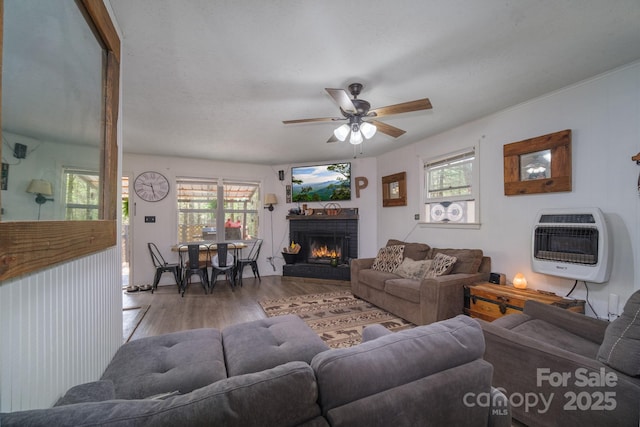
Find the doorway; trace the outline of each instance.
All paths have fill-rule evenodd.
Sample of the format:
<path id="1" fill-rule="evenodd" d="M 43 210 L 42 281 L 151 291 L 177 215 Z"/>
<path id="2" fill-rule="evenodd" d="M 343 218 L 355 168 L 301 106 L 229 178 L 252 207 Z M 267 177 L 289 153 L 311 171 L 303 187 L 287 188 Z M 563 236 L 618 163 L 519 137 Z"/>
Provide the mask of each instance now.
<path id="1" fill-rule="evenodd" d="M 123 176 L 121 185 L 122 187 L 122 217 L 121 240 L 122 268 L 122 287 L 125 288 L 129 286 L 130 282 L 131 245 L 130 226 L 129 203 L 129 176 Z"/>

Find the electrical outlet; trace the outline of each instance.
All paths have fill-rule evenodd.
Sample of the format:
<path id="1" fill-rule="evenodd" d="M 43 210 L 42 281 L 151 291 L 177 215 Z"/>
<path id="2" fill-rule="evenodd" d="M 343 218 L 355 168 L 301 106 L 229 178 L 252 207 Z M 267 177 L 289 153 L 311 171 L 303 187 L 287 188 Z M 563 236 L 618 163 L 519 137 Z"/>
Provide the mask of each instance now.
<path id="1" fill-rule="evenodd" d="M 146 224 L 147 223 L 155 223 L 156 221 L 156 217 L 154 216 L 145 216 L 144 220 Z"/>
<path id="2" fill-rule="evenodd" d="M 414 220 L 420 220 L 420 214 L 414 214 Z"/>

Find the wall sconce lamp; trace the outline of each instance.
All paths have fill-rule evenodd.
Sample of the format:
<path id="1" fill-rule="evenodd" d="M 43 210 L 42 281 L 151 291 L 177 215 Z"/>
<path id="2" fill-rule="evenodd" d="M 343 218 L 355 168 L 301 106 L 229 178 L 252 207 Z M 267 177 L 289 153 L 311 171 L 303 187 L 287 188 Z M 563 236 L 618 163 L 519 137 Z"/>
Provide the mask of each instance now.
<path id="1" fill-rule="evenodd" d="M 278 204 L 277 197 L 274 193 L 267 193 L 265 197 L 265 199 L 264 204 L 269 206 L 265 206 L 264 208 L 269 210 L 271 213 L 274 209 L 273 205 Z"/>
<path id="2" fill-rule="evenodd" d="M 513 281 L 513 286 L 518 289 L 526 289 L 527 287 L 527 283 L 526 279 L 522 273 L 518 273 L 514 276 Z"/>
<path id="3" fill-rule="evenodd" d="M 54 201 L 54 198 L 49 198 L 45 197 L 53 195 L 53 192 L 51 183 L 45 180 L 39 179 L 32 179 L 26 191 L 27 193 L 36 194 L 35 202 L 38 204 L 38 221 L 40 218 L 40 214 L 41 206 L 48 201 Z"/>

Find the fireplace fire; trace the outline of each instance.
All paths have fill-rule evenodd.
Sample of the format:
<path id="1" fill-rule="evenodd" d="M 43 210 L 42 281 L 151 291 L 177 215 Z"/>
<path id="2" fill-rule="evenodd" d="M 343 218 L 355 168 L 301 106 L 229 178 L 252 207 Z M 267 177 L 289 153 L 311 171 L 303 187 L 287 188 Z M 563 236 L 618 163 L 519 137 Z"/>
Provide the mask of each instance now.
<path id="1" fill-rule="evenodd" d="M 322 259 L 341 258 L 341 251 L 338 249 L 330 249 L 325 245 L 318 248 L 311 248 L 311 258 L 316 259 Z"/>
<path id="2" fill-rule="evenodd" d="M 340 262 L 342 262 L 342 249 L 343 236 L 321 236 L 315 235 L 313 236 L 309 236 L 308 243 L 308 252 L 307 262 L 312 263 L 330 263 L 332 259 L 336 259 Z"/>

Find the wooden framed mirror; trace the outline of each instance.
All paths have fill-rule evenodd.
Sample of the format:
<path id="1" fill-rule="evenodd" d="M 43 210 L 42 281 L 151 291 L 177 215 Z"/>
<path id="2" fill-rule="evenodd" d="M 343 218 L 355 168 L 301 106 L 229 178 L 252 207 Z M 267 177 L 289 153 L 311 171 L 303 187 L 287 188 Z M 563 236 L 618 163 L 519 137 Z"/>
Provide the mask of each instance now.
<path id="1" fill-rule="evenodd" d="M 99 190 L 97 196 L 97 220 L 76 221 L 72 220 L 48 220 L 44 221 L 22 220 L 3 220 L 0 215 L 0 280 L 4 280 L 109 248 L 117 243 L 117 133 L 119 94 L 120 40 L 102 0 L 80 0 L 68 3 L 78 8 L 87 27 L 95 37 L 102 52 L 102 67 L 96 79 L 103 104 L 100 108 L 102 114 L 98 129 L 94 129 L 101 139 L 97 146 L 98 158 L 96 162 L 99 176 Z M 8 65 L 9 59 L 4 57 L 5 11 L 5 3 L 0 0 L 0 53 L 2 57 L 2 64 Z M 77 47 L 78 39 L 72 35 L 71 38 L 60 44 L 60 50 L 57 54 L 64 55 Z M 0 198 L 0 208 L 10 209 Z M 11 169 L 8 169 L 8 181 L 12 178 Z M 41 26 L 32 31 L 43 31 Z M 63 7 L 58 3 L 52 3 L 57 7 Z"/>
<path id="2" fill-rule="evenodd" d="M 406 172 L 403 172 L 382 177 L 383 203 L 383 207 L 402 206 L 407 206 L 406 183 Z"/>
<path id="3" fill-rule="evenodd" d="M 504 157 L 504 195 L 516 195 L 572 191 L 571 130 L 564 130 L 558 132 L 504 145 L 503 149 Z"/>

